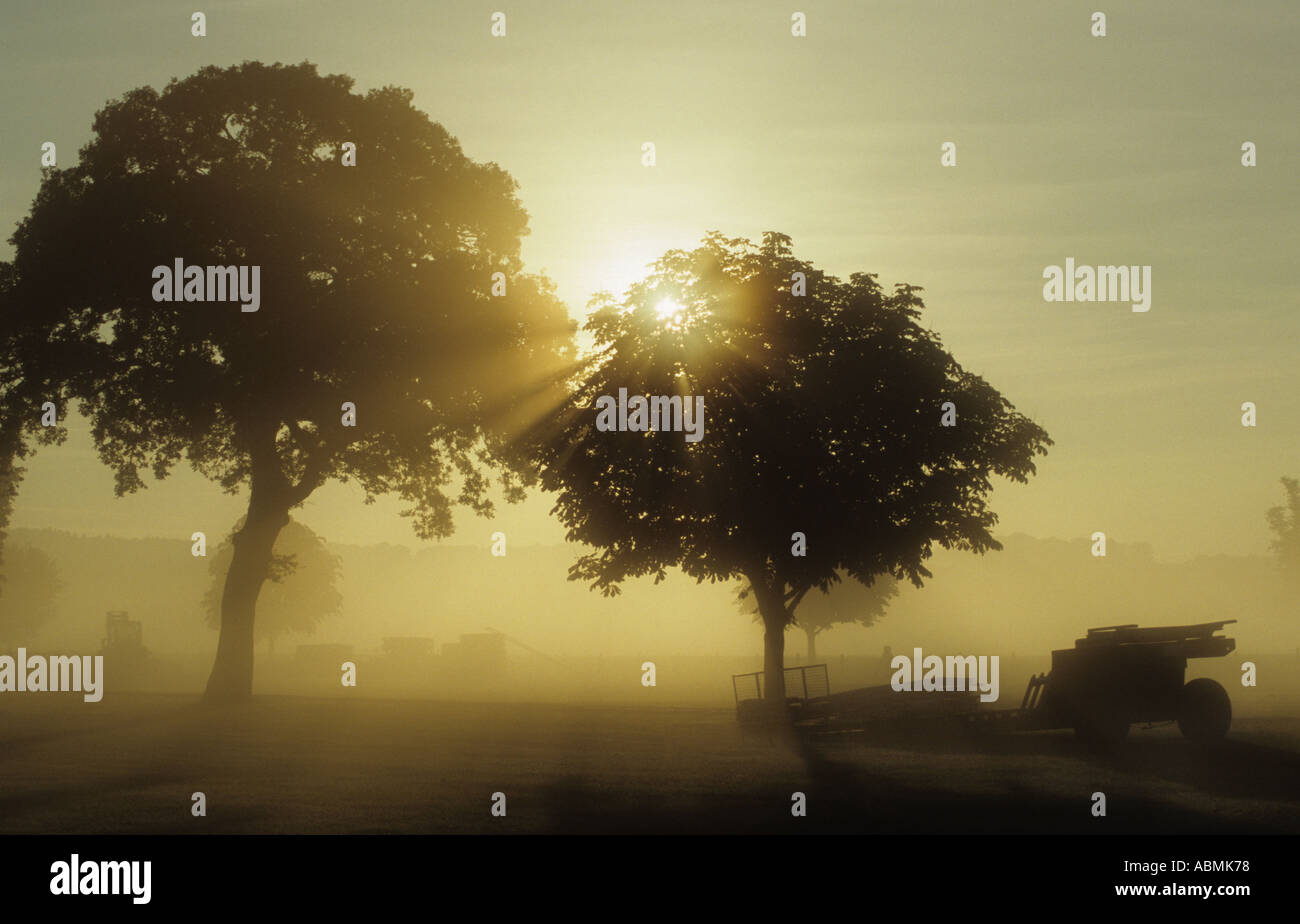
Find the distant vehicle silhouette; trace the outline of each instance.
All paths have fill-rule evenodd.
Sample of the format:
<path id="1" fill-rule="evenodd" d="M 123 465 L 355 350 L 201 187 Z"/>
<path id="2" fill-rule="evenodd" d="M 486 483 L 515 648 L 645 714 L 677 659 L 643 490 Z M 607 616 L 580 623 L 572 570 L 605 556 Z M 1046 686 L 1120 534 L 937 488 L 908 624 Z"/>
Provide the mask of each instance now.
<path id="1" fill-rule="evenodd" d="M 1052 652 L 1052 673 L 1040 682 L 1042 718 L 1058 726 L 1073 727 L 1080 736 L 1096 744 L 1112 744 L 1123 739 L 1132 723 L 1176 720 L 1184 736 L 1199 743 L 1224 739 L 1231 725 L 1231 704 L 1226 690 L 1213 679 L 1200 678 L 1184 683 L 1188 658 L 1223 657 L 1235 649 L 1235 640 L 1214 634 L 1236 619 L 1193 625 L 1141 628 L 1134 624 L 1093 628 L 1071 648 Z"/>
<path id="2" fill-rule="evenodd" d="M 142 680 L 152 660 L 150 653 L 143 643 L 143 627 L 140 621 L 130 619 L 127 611 L 107 611 L 106 620 L 106 632 L 99 654 L 103 656 L 117 676 L 127 678 L 129 682 Z"/>
<path id="3" fill-rule="evenodd" d="M 1231 702 L 1224 687 L 1209 677 L 1184 682 L 1188 658 L 1223 657 L 1235 649 L 1235 640 L 1215 634 L 1236 619 L 1192 625 L 1141 628 L 1134 624 L 1093 628 L 1071 648 L 1052 651 L 1052 672 L 1031 677 L 1019 709 L 981 709 L 974 691 L 943 691 L 899 698 L 889 685 L 831 693 L 825 664 L 786 669 L 786 704 L 790 721 L 803 736 L 887 729 L 960 729 L 969 727 L 1005 731 L 1031 731 L 1070 727 L 1092 747 L 1108 748 L 1124 740 L 1132 723 L 1176 721 L 1185 738 L 1204 745 L 1224 740 L 1231 724 Z M 769 729 L 780 723 L 771 705 L 764 702 L 763 672 L 732 676 L 738 720 L 744 734 Z"/>

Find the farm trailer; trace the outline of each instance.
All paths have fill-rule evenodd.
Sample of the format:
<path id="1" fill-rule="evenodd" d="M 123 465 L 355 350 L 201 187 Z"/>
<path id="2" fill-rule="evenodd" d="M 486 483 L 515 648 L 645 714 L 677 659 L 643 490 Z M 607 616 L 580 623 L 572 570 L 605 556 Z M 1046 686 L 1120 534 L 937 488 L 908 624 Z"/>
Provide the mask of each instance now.
<path id="1" fill-rule="evenodd" d="M 1097 746 L 1110 746 L 1124 739 L 1133 723 L 1177 722 L 1185 738 L 1206 744 L 1224 739 L 1231 724 L 1231 704 L 1225 688 L 1210 678 L 1184 679 L 1188 659 L 1225 656 L 1235 649 L 1235 640 L 1216 634 L 1236 619 L 1191 625 L 1142 628 L 1133 624 L 1092 628 L 1070 648 L 1053 651 L 1050 673 L 1031 676 L 1019 709 L 981 709 L 976 691 L 960 691 L 899 694 L 888 685 L 831 693 L 826 664 L 786 668 L 786 716 L 776 716 L 807 736 L 902 730 L 982 729 L 1007 732 L 1073 728 L 1081 738 Z M 732 675 L 738 722 L 744 734 L 772 729 L 773 713 L 764 700 L 764 672 Z"/>

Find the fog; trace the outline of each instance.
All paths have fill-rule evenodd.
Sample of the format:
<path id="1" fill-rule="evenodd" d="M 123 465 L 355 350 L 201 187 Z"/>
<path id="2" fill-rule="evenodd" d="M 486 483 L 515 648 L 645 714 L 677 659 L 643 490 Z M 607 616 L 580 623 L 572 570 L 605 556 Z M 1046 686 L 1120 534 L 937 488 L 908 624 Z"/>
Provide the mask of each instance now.
<path id="1" fill-rule="evenodd" d="M 290 632 L 258 645 L 257 688 L 260 693 L 340 693 L 339 664 L 349 658 L 359 665 L 356 695 L 556 701 L 592 698 L 728 706 L 731 674 L 762 668 L 762 629 L 735 604 L 733 586 L 694 582 L 673 571 L 658 587 L 649 579 L 628 581 L 622 594 L 608 599 L 565 576 L 580 550 L 574 545 L 507 545 L 505 555 L 494 556 L 489 545 L 354 545 L 326 541 L 337 560 L 341 610 L 320 620 L 311 633 Z M 1005 537 L 1003 550 L 981 556 L 940 550 L 929 563 L 933 576 L 921 590 L 905 584 L 874 627 L 840 623 L 818 636 L 818 660 L 829 664 L 832 690 L 862 682 L 885 683 L 883 649 L 1000 656 L 1004 664 L 1003 705 L 1017 705 L 1026 674 L 1046 668 L 1051 649 L 1068 647 L 1089 627 L 1120 624 L 1167 625 L 1231 619 L 1241 658 L 1296 655 L 1300 636 L 1285 575 L 1272 557 L 1244 555 L 1162 562 L 1149 545 L 1110 542 L 1105 557 L 1095 557 L 1087 540 L 1038 539 L 1021 534 Z M 49 621 L 19 641 L 35 652 L 98 651 L 104 641 L 106 613 L 121 610 L 140 623 L 147 662 L 108 662 L 111 688 L 199 693 L 216 650 L 217 632 L 204 621 L 203 598 L 213 583 L 208 558 L 194 556 L 187 540 L 78 536 L 64 531 L 19 529 L 11 534 L 10 561 L 25 561 L 21 548 L 46 554 L 58 584 Z M 463 636 L 504 633 L 503 655 L 459 652 Z M 787 663 L 806 663 L 804 635 L 795 626 L 787 635 Z M 641 685 L 641 664 L 654 661 L 659 675 L 652 694 Z M 1218 664 L 1200 660 L 1191 671 Z M 275 584 L 265 585 L 263 607 Z"/>

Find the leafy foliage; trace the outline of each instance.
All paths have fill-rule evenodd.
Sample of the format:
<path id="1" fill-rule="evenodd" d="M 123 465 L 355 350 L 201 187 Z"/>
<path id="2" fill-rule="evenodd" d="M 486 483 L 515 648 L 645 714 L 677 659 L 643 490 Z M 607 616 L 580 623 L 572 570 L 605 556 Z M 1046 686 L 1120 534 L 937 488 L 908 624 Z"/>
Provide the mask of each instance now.
<path id="1" fill-rule="evenodd" d="M 276 540 L 268 583 L 259 596 L 255 637 L 260 640 L 273 640 L 285 634 L 312 634 L 320 620 L 341 613 L 342 596 L 338 589 L 342 566 L 339 558 L 328 550 L 324 539 L 302 523 L 292 519 L 280 532 Z M 210 627 L 219 627 L 221 619 L 221 598 L 233 556 L 233 544 L 228 540 L 218 546 L 208 564 L 212 580 L 204 598 L 204 619 Z M 233 531 L 237 532 L 243 525 L 242 518 Z"/>
<path id="2" fill-rule="evenodd" d="M 47 170 L 33 209 L 12 238 L 17 250 L 3 309 L 16 330 L 32 332 L 29 355 L 6 378 L 43 380 L 52 400 L 79 399 L 102 459 L 114 470 L 119 494 L 140 489 L 143 471 L 162 479 L 182 459 L 232 493 L 260 472 L 264 493 L 292 508 L 328 479 L 359 482 L 369 498 L 391 492 L 405 498 L 419 536 L 449 535 L 453 502 L 490 512 L 481 465 L 489 460 L 499 428 L 524 411 L 519 397 L 569 360 L 572 324 L 548 280 L 523 274 L 517 250 L 528 223 L 510 177 L 498 165 L 470 162 L 453 136 L 413 106 L 411 91 L 389 87 L 355 95 L 348 76 L 319 76 L 314 67 L 248 63 L 225 69 L 209 67 L 158 92 L 145 86 L 112 101 L 95 117 L 95 134 L 73 167 Z M 192 265 L 260 265 L 261 310 L 243 314 L 236 305 L 152 301 L 152 268 L 180 258 Z M 358 167 L 341 167 L 341 145 L 350 139 L 359 145 Z M 507 297 L 490 296 L 491 274 L 500 271 L 510 280 Z M 340 426 L 340 406 L 347 400 L 357 404 L 357 427 Z M 514 474 L 501 473 L 510 497 L 519 491 Z"/>
<path id="3" fill-rule="evenodd" d="M 577 561 L 569 574 L 611 595 L 626 578 L 680 569 L 700 582 L 747 578 L 766 618 L 779 611 L 788 624 L 804 595 L 849 578 L 866 586 L 883 573 L 921 586 L 933 545 L 980 552 L 1001 547 L 989 532 L 998 520 L 985 499 L 995 475 L 1024 483 L 1052 440 L 981 377 L 962 368 L 919 319 L 923 306 L 917 287 L 901 284 L 886 293 L 871 274 L 854 273 L 844 282 L 793 256 L 789 237 L 767 232 L 759 245 L 713 232 L 693 251 L 669 251 L 621 300 L 606 294 L 595 301 L 587 327 L 600 351 L 578 378 L 572 400 L 548 423 L 531 431 L 544 489 L 557 493 L 556 509 L 571 539 L 597 548 Z M 687 444 L 679 432 L 598 432 L 594 425 L 596 399 L 622 387 L 631 394 L 704 395 L 707 421 L 702 441 Z M 941 405 L 950 400 L 957 407 L 958 426 L 940 427 Z M 655 308 L 668 298 L 684 308 L 668 322 Z M 791 555 L 791 535 L 807 535 L 807 556 Z M 806 296 L 791 293 L 795 272 L 806 276 Z"/>

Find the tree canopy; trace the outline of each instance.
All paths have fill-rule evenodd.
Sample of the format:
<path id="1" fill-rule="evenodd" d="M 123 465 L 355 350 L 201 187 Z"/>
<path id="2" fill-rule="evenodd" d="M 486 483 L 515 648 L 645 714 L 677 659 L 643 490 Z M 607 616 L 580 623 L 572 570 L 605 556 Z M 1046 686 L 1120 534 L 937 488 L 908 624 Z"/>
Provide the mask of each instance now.
<path id="1" fill-rule="evenodd" d="M 826 590 L 842 576 L 868 586 L 878 574 L 922 585 L 933 546 L 981 552 L 1001 548 L 990 532 L 998 520 L 987 501 L 993 475 L 1024 483 L 1052 440 L 984 379 L 964 369 L 919 320 L 923 306 L 918 287 L 900 284 L 885 292 L 872 274 L 854 273 L 844 282 L 795 257 L 788 236 L 767 232 L 760 245 L 712 232 L 693 251 L 671 250 L 620 299 L 603 294 L 585 325 L 596 341 L 596 353 L 576 381 L 571 399 L 555 416 L 529 433 L 544 489 L 557 493 L 555 510 L 573 540 L 596 548 L 576 561 L 569 574 L 610 595 L 627 578 L 653 574 L 657 582 L 673 566 L 702 582 L 746 578 L 764 615 L 769 697 L 784 696 L 779 679 L 784 631 L 806 593 Z M 703 439 L 689 443 L 677 432 L 602 432 L 595 425 L 597 401 L 622 389 L 630 394 L 703 396 L 706 418 Z M 946 403 L 951 401 L 954 426 L 942 425 Z"/>
<path id="2" fill-rule="evenodd" d="M 142 471 L 163 479 L 181 459 L 231 493 L 249 489 L 249 512 L 240 534 L 225 593 L 222 637 L 209 694 L 240 699 L 251 691 L 253 606 L 270 566 L 272 545 L 289 512 L 329 479 L 357 483 L 368 501 L 381 494 L 398 495 L 421 538 L 450 535 L 456 503 L 490 514 L 490 472 L 498 474 L 508 500 L 520 496 L 521 483 L 501 452 L 504 435 L 546 405 L 556 375 L 571 361 L 573 324 L 548 279 L 524 273 L 518 250 L 528 222 L 511 177 L 496 164 L 472 162 L 449 133 L 414 106 L 411 91 L 390 86 L 356 94 L 347 75 L 320 76 L 313 66 L 247 63 L 227 68 L 208 67 L 159 91 L 144 86 L 108 103 L 94 120 L 94 135 L 75 166 L 47 170 L 34 205 L 12 239 L 16 249 L 1 307 L 24 350 L 8 378 L 58 405 L 60 421 L 72 399 L 89 418 L 100 457 L 114 470 L 119 495 L 143 487 Z M 249 313 L 233 302 L 156 301 L 154 269 L 186 265 L 260 267 L 260 308 Z M 355 166 L 344 163 L 346 144 L 355 145 Z"/>

